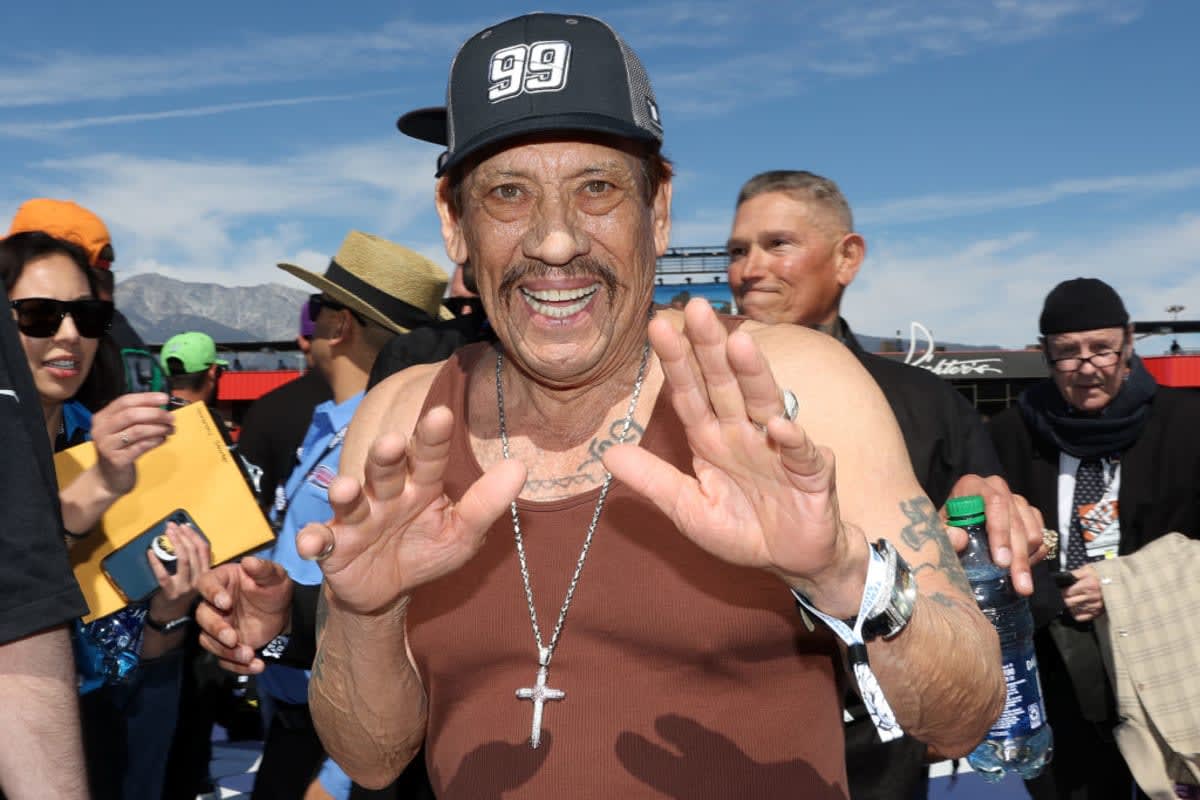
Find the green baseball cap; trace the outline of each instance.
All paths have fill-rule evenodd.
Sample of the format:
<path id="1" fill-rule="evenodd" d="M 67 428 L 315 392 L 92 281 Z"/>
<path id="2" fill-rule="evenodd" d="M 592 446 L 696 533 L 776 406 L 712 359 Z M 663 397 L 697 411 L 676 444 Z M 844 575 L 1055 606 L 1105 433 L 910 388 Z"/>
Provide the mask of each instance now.
<path id="1" fill-rule="evenodd" d="M 160 362 L 164 370 L 169 374 L 189 374 L 203 371 L 213 364 L 228 366 L 228 362 L 217 358 L 217 352 L 214 340 L 206 334 L 192 331 L 179 334 L 170 338 L 164 345 L 160 354 Z M 182 365 L 182 372 L 172 372 L 168 363 L 169 359 L 178 359 Z"/>

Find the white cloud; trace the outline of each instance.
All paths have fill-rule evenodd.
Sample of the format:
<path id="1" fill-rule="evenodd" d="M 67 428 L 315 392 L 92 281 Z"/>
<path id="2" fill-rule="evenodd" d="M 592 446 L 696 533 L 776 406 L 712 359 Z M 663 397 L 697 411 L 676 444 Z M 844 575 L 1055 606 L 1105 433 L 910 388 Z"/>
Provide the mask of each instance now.
<path id="1" fill-rule="evenodd" d="M 202 117 L 252 110 L 319 103 L 346 101 L 397 93 L 392 89 L 358 92 L 329 95 L 317 95 L 199 106 L 152 112 L 130 113 L 41 122 L 24 122 L 0 124 L 0 135 L 28 138 L 38 138 L 46 134 L 87 128 L 172 119 Z"/>
<path id="2" fill-rule="evenodd" d="M 901 199 L 874 206 L 867 206 L 855 211 L 856 220 L 864 225 L 900 224 L 943 219 L 1044 205 L 1077 196 L 1170 192 L 1200 187 L 1200 167 L 1187 167 L 1169 171 L 1145 174 L 1061 180 L 1040 186 L 1012 188 L 989 192 L 926 195 Z"/>
<path id="3" fill-rule="evenodd" d="M 720 210 L 700 209 L 683 218 L 676 217 L 672 220 L 671 247 L 692 247 L 715 246 L 723 247 L 729 235 L 732 217 L 730 210 Z"/>
<path id="4" fill-rule="evenodd" d="M 404 242 L 409 235 L 424 243 L 436 237 L 436 227 L 431 232 L 434 148 L 393 136 L 287 154 L 268 162 L 243 159 L 193 160 L 142 157 L 121 152 L 45 161 L 25 168 L 48 175 L 44 195 L 72 198 L 101 214 L 112 230 L 122 275 L 152 270 L 180 279 L 212 281 L 230 285 L 250 285 L 287 277 L 273 266 L 278 261 L 296 257 L 301 264 L 322 269 L 348 229 L 359 228 Z M 15 210 L 18 200 L 0 203 Z"/>
<path id="5" fill-rule="evenodd" d="M 716 115 L 753 102 L 797 95 L 818 78 L 853 79 L 880 73 L 899 65 L 963 55 L 973 51 L 1050 37 L 1070 29 L 1121 26 L 1138 19 L 1144 7 L 1142 0 L 997 0 L 988 4 L 970 0 L 899 0 L 889 3 L 838 0 L 786 8 L 771 4 L 742 15 L 714 15 L 721 22 L 713 31 L 692 15 L 664 12 L 661 25 L 644 36 L 650 46 L 687 45 L 706 48 L 707 59 L 652 71 L 654 84 L 672 112 L 685 115 Z M 772 21 L 770 30 L 763 32 L 762 18 Z M 630 37 L 637 48 L 642 40 Z"/>
<path id="6" fill-rule="evenodd" d="M 1125 25 L 1140 16 L 1144 3 L 1139 0 L 997 0 L 988 4 L 967 0 L 896 0 L 889 5 L 825 1 L 792 8 L 750 1 L 742 12 L 725 4 L 673 2 L 629 7 L 608 15 L 629 41 L 650 62 L 664 50 L 684 51 L 687 64 L 670 61 L 652 70 L 656 88 L 672 95 L 673 114 L 716 114 L 749 101 L 796 95 L 815 74 L 849 79 L 876 73 L 898 64 L 965 53 L 970 50 L 1042 38 L 1072 27 Z M 253 34 L 233 42 L 130 54 L 88 51 L 85 46 L 51 52 L 15 53 L 0 65 L 0 109 L 118 100 L 201 90 L 268 85 L 387 72 L 425 82 L 428 68 L 441 79 L 446 61 L 464 39 L 494 18 L 428 24 L 399 17 L 378 28 L 283 35 Z M 18 122 L 9 122 L 10 135 L 22 129 Z"/>
<path id="7" fill-rule="evenodd" d="M 127 55 L 85 51 L 84 46 L 27 57 L 18 65 L 11 61 L 0 70 L 0 108 L 48 105 L 160 95 L 175 91 L 275 83 L 383 71 L 403 72 L 397 68 L 430 52 L 450 52 L 475 28 L 462 22 L 431 24 L 398 18 L 376 30 L 284 35 L 256 35 L 230 44 Z"/>
<path id="8" fill-rule="evenodd" d="M 843 301 L 846 315 L 858 331 L 879 335 L 890 334 L 897 329 L 907 331 L 911 319 L 925 323 L 939 340 L 1020 347 L 1036 339 L 1036 320 L 1046 293 L 1059 281 L 1082 275 L 1105 279 L 1121 293 L 1134 319 L 1162 319 L 1166 304 L 1179 303 L 1200 312 L 1200 214 L 1189 214 L 1170 221 L 1113 228 L 1107 235 L 1084 238 L 1047 237 L 1024 232 L 939 249 L 935 241 L 880 241 Z"/>
<path id="9" fill-rule="evenodd" d="M 1128 24 L 1139 16 L 1144 6 L 1140 0 L 998 0 L 988 3 L 971 0 L 897 0 L 887 5 L 853 3 L 824 23 L 823 27 L 845 42 L 869 44 L 872 49 L 891 48 L 883 60 L 908 57 L 920 53 L 943 55 L 960 52 L 980 44 L 1009 43 L 1041 38 L 1071 26 Z"/>

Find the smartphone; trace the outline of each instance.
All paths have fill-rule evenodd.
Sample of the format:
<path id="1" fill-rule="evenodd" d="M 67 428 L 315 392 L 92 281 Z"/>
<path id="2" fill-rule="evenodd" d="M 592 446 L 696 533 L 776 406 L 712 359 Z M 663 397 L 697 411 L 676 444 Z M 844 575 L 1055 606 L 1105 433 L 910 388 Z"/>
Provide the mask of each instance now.
<path id="1" fill-rule="evenodd" d="M 189 524 L 200 536 L 204 535 L 185 509 L 176 509 L 125 545 L 104 557 L 101 562 L 101 570 L 128 602 L 139 602 L 146 599 L 160 587 L 147 559 L 147 551 L 153 552 L 170 574 L 175 573 L 177 557 L 174 548 L 166 534 L 166 526 L 170 521 L 180 525 Z"/>
<path id="2" fill-rule="evenodd" d="M 1064 571 L 1054 571 L 1050 574 L 1058 588 L 1066 588 L 1077 582 L 1078 578 L 1070 572 Z"/>

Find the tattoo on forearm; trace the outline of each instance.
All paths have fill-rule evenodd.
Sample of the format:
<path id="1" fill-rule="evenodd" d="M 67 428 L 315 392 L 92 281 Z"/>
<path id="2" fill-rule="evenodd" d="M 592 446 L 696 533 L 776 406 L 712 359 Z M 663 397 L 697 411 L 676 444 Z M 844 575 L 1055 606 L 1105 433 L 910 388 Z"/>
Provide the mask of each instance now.
<path id="1" fill-rule="evenodd" d="M 314 625 L 314 634 L 316 645 L 316 650 L 312 667 L 313 678 L 320 678 L 323 670 L 323 650 L 321 644 L 323 631 L 327 620 L 328 610 L 323 587 L 318 594 Z"/>
<path id="2" fill-rule="evenodd" d="M 901 509 L 910 522 L 901 532 L 901 539 L 915 551 L 919 552 L 924 560 L 912 565 L 915 574 L 928 569 L 942 571 L 966 597 L 972 596 L 972 591 L 942 524 L 937 511 L 926 497 L 916 497 L 901 503 Z M 931 541 L 934 545 L 932 550 L 925 548 Z"/>

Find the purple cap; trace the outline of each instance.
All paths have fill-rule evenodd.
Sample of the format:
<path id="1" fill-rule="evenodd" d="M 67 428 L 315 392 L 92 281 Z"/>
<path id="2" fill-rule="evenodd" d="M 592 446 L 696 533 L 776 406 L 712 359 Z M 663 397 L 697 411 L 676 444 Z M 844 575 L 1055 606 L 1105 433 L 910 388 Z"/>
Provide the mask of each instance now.
<path id="1" fill-rule="evenodd" d="M 301 307 L 299 321 L 299 336 L 307 338 L 311 338 L 315 332 L 315 323 L 310 315 L 310 303 L 306 300 Z"/>

